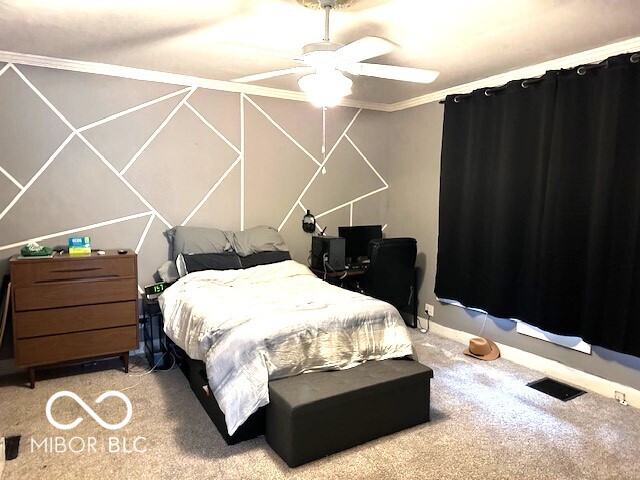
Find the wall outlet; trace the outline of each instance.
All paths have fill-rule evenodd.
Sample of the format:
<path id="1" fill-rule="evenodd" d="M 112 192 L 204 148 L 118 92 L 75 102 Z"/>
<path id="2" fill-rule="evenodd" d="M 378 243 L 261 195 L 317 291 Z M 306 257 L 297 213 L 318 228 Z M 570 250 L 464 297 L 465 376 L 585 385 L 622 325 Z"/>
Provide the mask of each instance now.
<path id="1" fill-rule="evenodd" d="M 425 304 L 425 313 L 427 313 L 432 319 L 434 316 L 434 306 L 430 304 L 426 303 L 428 304 Z"/>
<path id="2" fill-rule="evenodd" d="M 614 397 L 619 403 L 623 405 L 627 405 L 628 404 L 626 401 L 626 397 L 625 393 L 617 391 L 615 391 Z"/>

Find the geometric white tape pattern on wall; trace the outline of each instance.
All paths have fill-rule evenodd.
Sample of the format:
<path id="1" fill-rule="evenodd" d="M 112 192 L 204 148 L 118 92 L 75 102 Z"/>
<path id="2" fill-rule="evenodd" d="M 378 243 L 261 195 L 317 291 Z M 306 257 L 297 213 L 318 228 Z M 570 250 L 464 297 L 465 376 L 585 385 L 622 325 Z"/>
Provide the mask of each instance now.
<path id="1" fill-rule="evenodd" d="M 245 225 L 249 227 L 262 224 L 277 226 L 287 214 L 295 200 L 317 170 L 319 166 L 289 133 L 285 131 L 264 112 L 252 99 L 245 99 L 243 112 L 245 139 L 244 149 L 245 189 Z"/>
<path id="2" fill-rule="evenodd" d="M 87 73 L 71 72 L 55 69 L 45 69 L 38 67 L 20 66 L 21 71 L 68 120 L 81 131 L 86 126 L 152 100 L 171 94 L 184 89 L 186 85 L 170 85 L 163 83 L 141 81 Z"/>
<path id="3" fill-rule="evenodd" d="M 301 199 L 322 175 L 324 168 L 342 142 L 354 149 L 362 160 L 382 183 L 381 187 L 367 192 L 318 214 L 317 219 L 346 206 L 350 209 L 350 224 L 353 218 L 353 205 L 362 199 L 387 189 L 388 185 L 367 159 L 363 152 L 347 134 L 362 110 L 357 110 L 334 144 L 330 146 L 324 161 L 311 154 L 295 137 L 295 133 L 289 132 L 270 116 L 268 111 L 244 94 L 239 94 L 241 142 L 240 148 L 224 136 L 209 119 L 205 118 L 195 106 L 188 102 L 189 98 L 196 91 L 196 87 L 189 87 L 166 94 L 80 127 L 74 126 L 14 64 L 6 64 L 0 71 L 0 75 L 10 70 L 14 71 L 21 79 L 67 127 L 70 133 L 34 175 L 23 185 L 0 165 L 0 173 L 16 186 L 18 191 L 10 203 L 0 213 L 0 221 L 43 173 L 47 170 L 73 138 L 78 138 L 89 148 L 108 169 L 110 173 L 140 200 L 145 207 L 144 212 L 133 212 L 129 215 L 110 219 L 90 225 L 83 225 L 56 232 L 42 232 L 33 238 L 43 239 L 125 221 L 140 215 L 149 215 L 148 222 L 137 243 L 136 251 L 142 250 L 150 228 L 156 218 L 169 228 L 173 224 L 187 225 L 211 196 L 236 169 L 240 169 L 240 224 L 243 229 L 245 199 L 244 170 L 244 148 L 245 110 L 248 105 L 257 110 L 297 148 L 314 164 L 313 174 L 296 196 L 289 199 L 290 207 L 277 227 L 281 230 L 296 209 L 307 210 Z M 217 178 L 213 178 L 209 187 L 199 200 L 180 221 L 168 222 L 162 211 L 158 209 L 124 176 L 178 113 L 183 110 L 187 111 L 196 117 L 208 130 L 210 134 L 222 140 L 237 156 Z M 187 93 L 132 157 L 123 168 L 118 169 L 102 154 L 83 132 L 89 132 L 95 128 L 157 104 L 168 99 Z M 5 250 L 25 243 L 32 238 L 26 238 L 20 241 L 0 246 L 0 250 Z M 318 139 L 321 133 L 317 131 Z"/>
<path id="4" fill-rule="evenodd" d="M 74 138 L 78 138 L 97 155 L 99 159 L 109 170 L 112 175 L 126 186 L 137 197 L 146 205 L 148 211 L 118 217 L 95 223 L 84 223 L 75 227 L 53 232 L 40 232 L 18 241 L 5 244 L 0 246 L 0 250 L 7 250 L 24 244 L 31 239 L 42 240 L 124 222 L 142 215 L 150 215 L 148 222 L 135 248 L 138 252 L 142 247 L 154 218 L 158 218 L 167 226 L 171 226 L 137 189 L 132 186 L 123 176 L 98 150 L 86 137 L 83 133 L 102 125 L 156 104 L 172 97 L 188 92 L 187 96 L 170 113 L 136 153 L 128 164 L 129 168 L 166 125 L 194 91 L 193 87 L 176 91 L 108 116 L 84 126 L 77 128 L 68 121 L 52 103 L 26 77 L 15 65 L 7 64 L 2 68 L 1 75 L 12 69 L 20 79 L 66 126 L 71 132 L 39 169 L 24 185 L 19 182 L 8 172 L 0 166 L 0 173 L 15 185 L 17 190 L 8 205 L 1 205 L 0 220 L 8 214 L 20 199 L 49 168 L 59 155 Z M 238 162 L 237 159 L 208 192 L 203 201 L 209 196 Z M 237 148 L 212 127 L 207 121 L 202 122 L 211 130 L 218 134 L 220 138 L 234 150 L 238 152 Z M 196 208 L 192 210 L 183 223 L 187 222 L 196 212 L 202 201 Z M 189 105 L 189 109 L 198 115 L 194 108 Z M 68 192 L 71 197 L 74 192 Z"/>
<path id="5" fill-rule="evenodd" d="M 167 116 L 191 89 L 187 88 L 161 97 L 110 116 L 79 129 L 94 146 L 102 152 L 115 169 L 121 171 Z"/>
<path id="6" fill-rule="evenodd" d="M 0 88 L 2 92 L 0 99 L 0 144 L 2 148 L 2 173 L 21 189 L 33 176 L 69 134 L 69 129 L 51 110 L 25 83 L 16 72 L 8 68 L 0 77 Z M 46 132 L 45 136 L 41 136 L 41 132 Z"/>
<path id="7" fill-rule="evenodd" d="M 146 105 L 128 109 L 127 112 L 121 112 L 88 126 L 77 128 L 68 121 L 60 112 L 26 77 L 15 65 L 9 64 L 3 69 L 3 73 L 11 69 L 67 127 L 71 132 L 33 176 L 22 187 L 12 200 L 0 213 L 0 221 L 4 218 L 37 181 L 49 168 L 69 143 L 76 138 L 89 148 L 107 168 L 109 172 L 141 201 L 146 207 L 143 212 L 113 218 L 95 223 L 91 222 L 74 227 L 54 232 L 41 232 L 23 239 L 17 242 L 11 242 L 0 246 L 0 251 L 18 247 L 33 239 L 39 241 L 116 224 L 150 214 L 150 219 L 155 217 L 162 218 L 158 213 L 136 189 L 132 187 L 104 157 L 84 136 L 82 132 L 101 124 L 150 105 L 155 102 L 145 102 Z M 73 191 L 68 193 L 73 196 Z M 43 209 L 51 205 L 45 205 Z"/>
<path id="8" fill-rule="evenodd" d="M 328 214 L 388 188 L 386 183 L 362 154 L 361 150 L 348 140 L 349 136 L 345 135 L 334 151 L 332 157 L 326 162 L 327 174 L 318 177 L 303 198 L 303 203 L 313 205 L 318 212 L 315 218 L 321 218 Z M 330 198 L 326 198 L 325 193 L 333 187 L 340 193 Z M 351 173 L 352 178 L 346 177 L 341 173 L 346 170 Z"/>
<path id="9" fill-rule="evenodd" d="M 350 225 L 353 225 L 353 209 L 355 204 L 360 201 L 371 196 L 384 191 L 389 188 L 388 184 L 371 164 L 361 151 L 348 136 L 344 136 L 352 145 L 358 153 L 384 185 L 381 187 L 363 194 L 349 201 L 327 210 L 317 215 L 316 218 L 322 218 L 332 212 L 348 205 L 351 211 L 350 216 Z"/>
<path id="10" fill-rule="evenodd" d="M 0 231 L 0 244 L 6 244 L 43 235 L 44 233 L 74 229 L 80 225 L 95 224 L 135 214 L 148 212 L 149 210 L 129 189 L 118 180 L 91 149 L 75 135 L 48 167 L 14 204 L 4 217 Z"/>
<path id="11" fill-rule="evenodd" d="M 115 176 L 119 180 L 137 197 L 148 207 L 152 214 L 159 216 L 153 207 L 121 176 L 90 142 L 88 142 L 81 132 L 69 122 L 49 100 L 33 85 L 15 65 L 8 65 L 31 89 L 67 126 L 71 131 L 70 135 L 62 143 L 44 164 L 24 186 L 24 188 L 15 196 L 13 200 L 0 214 L 0 220 L 6 215 L 15 204 L 29 189 L 54 161 L 59 154 L 74 137 L 78 138 L 91 149 Z M 108 220 L 112 223 L 122 221 L 130 216 Z M 36 237 L 40 238 L 47 237 L 51 233 L 44 232 Z M 1 245 L 0 251 L 11 247 L 8 245 Z M 33 237 L 23 239 L 23 243 L 31 239 Z"/>
<path id="12" fill-rule="evenodd" d="M 183 105 L 178 109 L 173 117 L 145 148 L 131 166 L 123 175 L 137 190 L 149 200 L 171 225 L 179 225 L 193 213 L 194 209 L 202 200 L 238 157 L 236 150 L 224 141 L 195 115 L 191 109 Z"/>
<path id="13" fill-rule="evenodd" d="M 362 109 L 357 110 L 353 117 L 333 145 L 329 145 L 329 149 L 324 161 L 320 161 L 295 139 L 294 135 L 288 131 L 283 127 L 263 108 L 255 101 L 248 97 L 244 98 L 254 107 L 287 138 L 318 166 L 313 175 L 297 197 L 292 203 L 286 215 L 278 226 L 280 231 L 298 206 L 302 211 L 306 211 L 306 207 L 302 200 L 305 195 L 318 179 L 323 177 L 323 170 L 325 170 L 328 163 L 342 142 L 348 142 L 355 150 L 366 165 L 381 182 L 381 186 L 355 197 L 340 205 L 331 208 L 317 215 L 316 218 L 320 218 L 332 212 L 348 205 L 352 209 L 354 204 L 359 201 L 370 196 L 388 189 L 388 184 L 368 160 L 361 150 L 348 135 L 348 132 L 362 111 Z M 352 214 L 350 217 L 350 224 L 352 224 Z M 320 138 L 320 131 L 318 131 L 318 138 Z M 340 165 L 336 166 L 340 171 Z M 321 230 L 319 224 L 317 229 Z"/>

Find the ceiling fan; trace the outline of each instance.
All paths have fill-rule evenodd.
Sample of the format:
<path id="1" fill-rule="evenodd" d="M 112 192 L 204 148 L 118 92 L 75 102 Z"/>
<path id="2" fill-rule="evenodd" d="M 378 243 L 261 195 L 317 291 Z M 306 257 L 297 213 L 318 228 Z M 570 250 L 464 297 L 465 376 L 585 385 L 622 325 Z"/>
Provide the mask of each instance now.
<path id="1" fill-rule="evenodd" d="M 235 82 L 252 82 L 292 74 L 303 75 L 298 81 L 299 86 L 307 95 L 314 105 L 328 107 L 337 105 L 343 97 L 351 94 L 352 80 L 345 73 L 355 76 L 365 76 L 419 83 L 429 83 L 435 80 L 440 73 L 436 71 L 362 62 L 388 53 L 399 46 L 393 42 L 380 37 L 368 36 L 343 46 L 329 40 L 329 20 L 331 10 L 337 6 L 352 3 L 354 0 L 297 0 L 302 4 L 317 3 L 325 12 L 325 33 L 323 41 L 304 46 L 301 57 L 289 57 L 300 65 L 285 69 L 256 74 L 234 79 Z"/>

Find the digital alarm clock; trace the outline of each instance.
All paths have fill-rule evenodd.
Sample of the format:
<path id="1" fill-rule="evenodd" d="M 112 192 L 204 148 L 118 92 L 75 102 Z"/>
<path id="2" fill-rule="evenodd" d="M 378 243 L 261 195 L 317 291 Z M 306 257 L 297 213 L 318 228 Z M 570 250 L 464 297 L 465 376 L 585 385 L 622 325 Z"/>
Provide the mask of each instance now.
<path id="1" fill-rule="evenodd" d="M 160 282 L 155 284 L 149 285 L 144 287 L 145 296 L 149 299 L 154 299 L 160 296 L 165 289 L 169 286 L 166 282 Z"/>

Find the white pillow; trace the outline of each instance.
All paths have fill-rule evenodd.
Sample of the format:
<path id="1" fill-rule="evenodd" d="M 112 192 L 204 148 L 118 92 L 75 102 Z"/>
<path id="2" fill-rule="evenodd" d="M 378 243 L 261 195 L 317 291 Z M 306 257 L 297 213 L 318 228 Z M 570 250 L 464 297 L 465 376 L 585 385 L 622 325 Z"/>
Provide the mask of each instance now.
<path id="1" fill-rule="evenodd" d="M 180 277 L 176 264 L 172 261 L 166 261 L 157 269 L 157 273 L 162 280 L 167 283 L 172 283 L 176 281 Z"/>
<path id="2" fill-rule="evenodd" d="M 176 265 L 179 277 L 183 277 L 188 274 L 184 258 L 182 253 L 180 253 L 177 258 L 176 261 Z"/>

